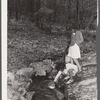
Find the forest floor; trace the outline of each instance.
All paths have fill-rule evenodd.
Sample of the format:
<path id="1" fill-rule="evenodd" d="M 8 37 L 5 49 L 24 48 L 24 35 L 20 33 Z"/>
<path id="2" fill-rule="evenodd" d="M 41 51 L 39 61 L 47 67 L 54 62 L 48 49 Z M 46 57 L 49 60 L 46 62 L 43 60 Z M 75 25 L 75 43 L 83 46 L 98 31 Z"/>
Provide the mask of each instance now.
<path id="1" fill-rule="evenodd" d="M 46 74 L 44 70 L 39 67 L 42 66 L 47 65 L 48 67 L 52 66 L 52 61 L 53 63 L 58 62 L 63 62 L 66 48 L 67 48 L 69 39 L 67 36 L 67 32 L 64 34 L 53 33 L 49 35 L 35 27 L 34 24 L 31 23 L 26 21 L 22 22 L 22 21 L 17 22 L 13 19 L 9 21 L 8 26 L 8 62 L 7 66 L 8 80 L 8 90 L 7 88 L 8 94 L 8 100 L 31 100 L 31 96 L 35 93 L 33 92 L 35 91 L 27 93 L 27 96 L 25 96 L 25 94 L 30 83 L 31 79 L 31 75 L 34 73 L 34 66 L 38 66 L 41 70 L 37 69 L 35 69 L 38 73 L 36 74 L 41 76 Z M 88 31 L 87 33 L 83 31 L 84 41 L 81 46 L 81 51 L 82 57 L 80 61 L 83 67 L 83 71 L 78 74 L 77 76 L 81 77 L 81 81 L 76 82 L 71 85 L 69 85 L 69 89 L 68 94 L 69 92 L 70 97 L 74 95 L 76 99 L 75 100 L 97 100 L 97 90 L 96 77 L 97 79 L 96 73 L 97 69 L 96 56 L 96 41 L 95 36 L 96 38 L 96 32 L 94 31 Z M 73 99 L 70 98 L 70 100 L 74 100 Z"/>

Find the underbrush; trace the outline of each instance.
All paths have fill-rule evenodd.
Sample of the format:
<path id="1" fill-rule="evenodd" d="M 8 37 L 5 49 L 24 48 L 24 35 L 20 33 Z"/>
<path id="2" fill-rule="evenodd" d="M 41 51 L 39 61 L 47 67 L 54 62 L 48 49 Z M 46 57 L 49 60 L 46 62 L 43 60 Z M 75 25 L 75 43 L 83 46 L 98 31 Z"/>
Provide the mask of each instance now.
<path id="1" fill-rule="evenodd" d="M 24 74 L 24 70 L 26 72 L 28 72 L 28 74 L 33 74 L 34 70 L 31 68 L 35 67 L 38 69 L 37 67 L 41 67 L 46 66 L 50 67 L 52 65 L 52 61 L 53 63 L 57 63 L 64 62 L 64 57 L 66 53 L 66 48 L 67 48 L 69 44 L 69 39 L 70 41 L 68 34 L 71 32 L 66 32 L 66 34 L 53 34 L 49 35 L 37 28 L 33 24 L 26 21 L 27 22 L 22 22 L 20 21 L 16 23 L 14 21 L 10 23 L 9 22 L 8 33 L 8 61 L 7 70 L 10 74 L 9 78 L 12 80 L 13 85 L 8 87 L 10 89 L 8 89 L 11 93 L 11 94 L 8 94 L 14 99 L 9 99 L 12 100 L 16 100 L 13 98 L 12 93 L 12 91 L 16 94 L 14 98 L 18 98 L 16 95 L 20 98 L 19 100 L 26 100 L 22 94 L 20 92 L 25 91 L 23 90 L 27 91 L 26 90 L 25 84 L 29 84 L 29 80 L 23 81 L 23 79 L 30 79 L 30 76 L 29 78 L 25 72 L 26 77 L 18 76 L 16 73 L 20 72 L 20 74 Z M 82 58 L 81 63 L 82 61 L 85 65 L 89 63 L 92 64 L 93 61 L 96 62 L 96 54 L 95 56 L 91 56 L 96 53 L 96 32 L 94 31 L 82 31 L 84 39 L 84 41 L 81 46 L 81 50 Z M 88 79 L 96 77 L 96 66 L 91 67 L 91 69 L 89 65 L 89 68 L 87 67 L 84 68 L 83 71 L 79 76 L 80 77 L 84 80 L 84 79 Z M 45 73 L 43 69 L 41 68 L 40 72 L 43 71 L 41 74 Z M 13 76 L 15 76 L 18 78 L 14 80 Z M 32 72 L 31 73 L 27 71 L 31 71 L 32 69 Z M 18 86 L 19 82 L 21 84 Z M 29 95 L 30 97 L 30 93 L 28 93 Z M 32 67 L 29 66 L 32 65 Z M 94 58 L 93 60 L 91 59 Z M 28 70 L 26 69 L 29 68 Z M 38 70 L 36 70 L 37 71 L 38 73 Z M 20 85 L 23 84 L 22 86 Z M 12 89 L 14 88 L 15 90 Z M 24 85 L 24 81 L 25 83 Z M 16 90 L 15 88 L 16 86 Z M 29 100 L 31 100 L 30 98 Z M 82 100 L 84 100 L 83 98 Z M 22 81 L 19 81 L 20 80 Z M 77 94 L 77 91 L 76 92 Z"/>

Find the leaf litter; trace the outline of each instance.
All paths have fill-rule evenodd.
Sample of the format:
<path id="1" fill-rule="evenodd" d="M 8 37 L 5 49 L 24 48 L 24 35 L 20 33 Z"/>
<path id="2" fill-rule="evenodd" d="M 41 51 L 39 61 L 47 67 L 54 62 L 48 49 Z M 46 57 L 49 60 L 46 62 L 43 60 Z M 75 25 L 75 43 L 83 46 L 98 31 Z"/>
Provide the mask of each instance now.
<path id="1" fill-rule="evenodd" d="M 31 79 L 31 75 L 33 74 L 41 76 L 46 75 L 46 71 L 50 72 L 53 65 L 54 63 L 49 59 L 48 61 L 48 57 L 49 58 L 53 56 L 50 54 L 57 55 L 63 53 L 68 45 L 68 39 L 66 34 L 66 36 L 62 35 L 48 35 L 40 33 L 41 31 L 33 25 L 32 24 L 29 28 L 27 24 L 18 24 L 21 22 L 15 23 L 15 21 L 13 19 L 10 24 L 9 22 L 8 33 L 8 64 L 7 75 L 8 87 L 7 91 L 8 95 L 8 100 L 31 100 L 32 96 L 34 93 L 34 91 L 30 93 L 31 92 L 27 92 L 27 87 L 31 84 L 32 80 Z M 96 82 L 90 86 L 86 85 L 85 88 L 83 84 L 81 88 L 80 88 L 78 84 L 84 83 L 84 80 L 88 79 L 87 80 L 86 82 L 94 83 L 92 81 L 88 81 L 96 78 L 96 65 L 90 68 L 89 66 L 92 64 L 96 64 L 95 44 L 95 40 L 91 41 L 92 35 L 91 36 L 91 38 L 86 37 L 88 41 L 83 43 L 81 46 L 82 55 L 82 59 L 81 61 L 84 66 L 83 69 L 84 69 L 80 76 L 83 77 L 83 81 L 72 84 L 71 88 L 73 92 L 71 94 L 75 96 L 76 100 L 82 100 L 86 99 L 91 100 L 92 96 L 93 96 L 94 99 L 92 100 L 96 100 L 96 91 L 97 87 L 96 86 Z M 67 92 L 70 94 L 69 90 L 67 88 Z M 93 31 L 92 33 L 90 32 L 89 34 L 93 34 Z M 76 84 L 77 88 L 75 86 Z M 87 66 L 89 67 L 84 67 Z M 27 94 L 26 96 L 24 95 Z M 78 92 L 77 90 L 78 88 Z"/>

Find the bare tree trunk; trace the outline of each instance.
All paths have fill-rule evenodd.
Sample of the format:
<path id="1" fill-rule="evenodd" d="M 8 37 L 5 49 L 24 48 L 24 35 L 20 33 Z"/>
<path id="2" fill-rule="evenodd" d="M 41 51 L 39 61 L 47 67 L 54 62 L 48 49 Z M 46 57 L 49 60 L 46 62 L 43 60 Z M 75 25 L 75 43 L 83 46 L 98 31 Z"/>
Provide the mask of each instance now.
<path id="1" fill-rule="evenodd" d="M 76 12 L 77 14 L 77 23 L 76 26 L 77 24 L 77 29 L 81 28 L 79 26 L 79 0 L 77 0 Z"/>
<path id="2" fill-rule="evenodd" d="M 52 22 L 56 23 L 56 19 L 57 13 L 57 3 L 56 5 L 57 1 L 58 0 L 55 0 L 55 4 L 54 13 L 54 21 Z"/>
<path id="3" fill-rule="evenodd" d="M 40 14 L 38 12 L 35 17 L 35 23 L 38 28 L 40 28 L 40 19 L 41 21 Z M 41 5 L 41 1 L 40 3 L 41 0 L 35 0 L 35 12 L 36 12 L 40 9 Z"/>
<path id="4" fill-rule="evenodd" d="M 10 18 L 12 14 L 10 5 L 10 1 L 8 0 L 8 15 Z"/>
<path id="5" fill-rule="evenodd" d="M 83 8 L 84 10 L 83 5 L 83 0 L 81 0 L 81 7 L 80 18 L 79 17 L 80 21 L 80 28 L 82 28 L 83 24 Z"/>
<path id="6" fill-rule="evenodd" d="M 92 16 L 86 28 L 84 29 L 87 31 L 92 23 L 97 17 L 97 14 L 96 16 Z"/>
<path id="7" fill-rule="evenodd" d="M 67 10 L 66 23 L 66 30 L 69 30 L 70 28 L 70 7 L 71 3 L 70 0 L 68 0 L 67 3 Z"/>
<path id="8" fill-rule="evenodd" d="M 15 0 L 15 15 L 17 22 L 19 19 L 19 13 L 20 5 L 19 7 L 20 1 L 19 0 Z"/>

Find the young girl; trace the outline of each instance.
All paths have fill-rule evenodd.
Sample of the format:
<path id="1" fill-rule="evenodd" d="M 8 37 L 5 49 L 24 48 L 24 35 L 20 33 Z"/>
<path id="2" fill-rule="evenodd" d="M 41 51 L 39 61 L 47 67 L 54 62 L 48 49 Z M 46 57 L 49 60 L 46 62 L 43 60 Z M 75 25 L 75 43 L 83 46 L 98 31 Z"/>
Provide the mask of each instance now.
<path id="1" fill-rule="evenodd" d="M 73 76 L 75 76 L 78 71 L 78 67 L 72 63 L 71 62 L 71 58 L 67 56 L 65 58 L 66 65 L 65 63 L 65 69 L 63 71 L 59 71 L 54 80 L 54 82 L 58 82 L 57 81 L 61 75 L 62 74 L 68 76 L 64 79 L 68 78 L 66 79 L 70 78 L 68 82 L 65 84 L 68 84 L 72 82 L 73 82 Z"/>
<path id="2" fill-rule="evenodd" d="M 81 32 L 79 31 L 74 32 L 76 31 L 74 30 L 72 30 L 71 40 L 71 44 L 70 44 L 68 52 L 68 56 L 72 58 L 72 64 L 74 60 L 75 63 L 78 67 L 79 71 L 81 71 L 81 67 L 78 61 L 79 58 L 81 58 L 80 49 L 80 45 L 83 41 L 83 37 Z"/>

